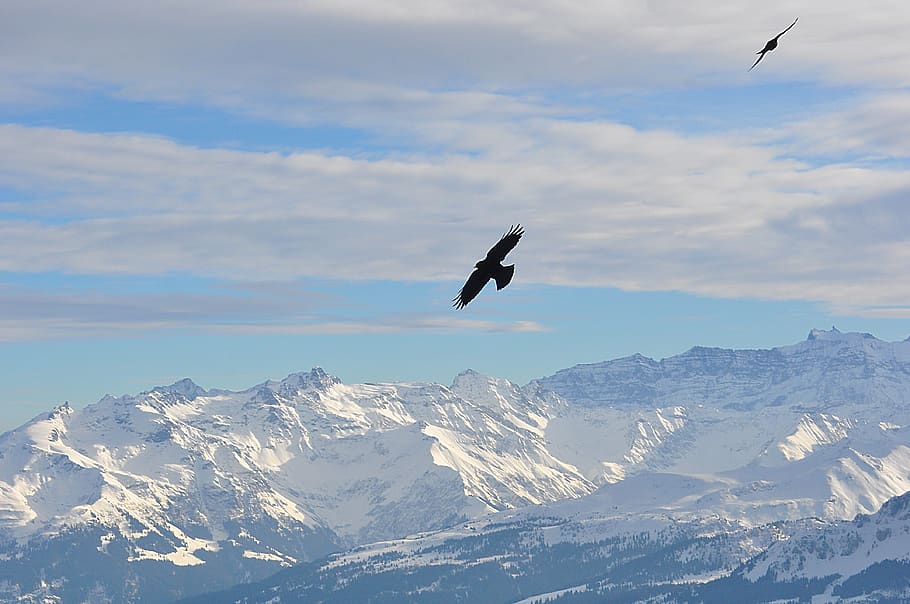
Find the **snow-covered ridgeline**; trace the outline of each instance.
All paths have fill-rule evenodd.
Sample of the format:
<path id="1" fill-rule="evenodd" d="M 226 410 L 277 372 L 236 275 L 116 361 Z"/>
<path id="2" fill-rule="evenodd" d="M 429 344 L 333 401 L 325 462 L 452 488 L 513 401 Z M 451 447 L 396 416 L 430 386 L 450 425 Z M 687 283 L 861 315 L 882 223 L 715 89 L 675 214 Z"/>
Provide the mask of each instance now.
<path id="1" fill-rule="evenodd" d="M 255 508 L 281 525 L 329 529 L 346 542 L 394 536 L 396 504 L 420 504 L 422 517 L 409 516 L 406 527 L 424 530 L 494 509 L 580 496 L 594 489 L 573 467 L 549 455 L 543 435 L 547 414 L 545 401 L 527 397 L 514 385 L 466 371 L 451 388 L 430 384 L 379 384 L 347 385 L 317 369 L 239 392 L 205 391 L 186 380 L 133 397 L 109 397 L 79 412 L 65 406 L 0 437 L 0 528 L 22 540 L 39 533 L 89 520 L 119 526 L 132 517 L 189 544 L 173 521 L 205 526 L 212 536 L 206 547 L 230 537 L 224 523 Z"/>

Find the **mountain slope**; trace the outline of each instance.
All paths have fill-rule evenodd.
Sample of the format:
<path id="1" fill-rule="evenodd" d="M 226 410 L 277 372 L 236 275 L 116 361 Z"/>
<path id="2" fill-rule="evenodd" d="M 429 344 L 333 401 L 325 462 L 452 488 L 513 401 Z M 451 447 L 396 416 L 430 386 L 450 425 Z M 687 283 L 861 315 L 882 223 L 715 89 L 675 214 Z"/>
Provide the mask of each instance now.
<path id="1" fill-rule="evenodd" d="M 765 603 L 773 601 L 852 602 L 903 602 L 910 594 L 910 499 L 910 493 L 888 500 L 879 512 L 849 521 L 797 520 L 750 527 L 722 518 L 681 518 L 673 514 L 612 515 L 604 510 L 579 513 L 578 506 L 544 506 L 519 512 L 504 512 L 448 530 L 360 547 L 321 561 L 290 568 L 263 581 L 189 600 L 184 604 L 251 604 L 307 602 L 435 603 L 459 600 L 482 603 L 514 602 L 524 604 L 543 602 Z"/>
<path id="2" fill-rule="evenodd" d="M 874 514 L 857 516 L 854 520 L 827 523 L 819 522 L 814 526 L 795 532 L 788 540 L 775 543 L 736 574 L 753 583 L 763 582 L 790 583 L 801 580 L 824 579 L 834 576 L 824 590 L 833 596 L 856 597 L 871 587 L 901 592 L 905 598 L 910 594 L 910 543 L 910 493 L 890 499 Z"/>

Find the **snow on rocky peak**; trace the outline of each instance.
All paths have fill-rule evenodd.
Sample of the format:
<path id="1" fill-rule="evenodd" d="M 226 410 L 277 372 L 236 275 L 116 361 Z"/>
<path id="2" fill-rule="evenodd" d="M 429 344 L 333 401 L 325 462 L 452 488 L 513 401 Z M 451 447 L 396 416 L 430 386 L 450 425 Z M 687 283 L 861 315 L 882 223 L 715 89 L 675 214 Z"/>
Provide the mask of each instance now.
<path id="1" fill-rule="evenodd" d="M 153 391 L 168 392 L 179 396 L 189 400 L 193 400 L 197 397 L 206 395 L 207 391 L 197 385 L 190 378 L 184 378 L 168 386 L 160 386 L 153 389 Z"/>
<path id="2" fill-rule="evenodd" d="M 308 392 L 315 393 L 324 392 L 336 384 L 340 384 L 341 380 L 334 376 L 327 374 L 321 367 L 315 367 L 308 372 L 301 372 L 293 373 L 280 381 L 267 381 L 262 386 L 285 396 L 293 396 Z"/>

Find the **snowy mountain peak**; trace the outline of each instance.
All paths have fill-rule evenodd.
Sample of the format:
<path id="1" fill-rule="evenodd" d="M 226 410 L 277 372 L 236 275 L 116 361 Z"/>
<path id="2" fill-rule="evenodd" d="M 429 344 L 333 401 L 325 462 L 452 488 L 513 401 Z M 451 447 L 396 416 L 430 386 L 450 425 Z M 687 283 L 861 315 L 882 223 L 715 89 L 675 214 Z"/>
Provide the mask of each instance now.
<path id="1" fill-rule="evenodd" d="M 616 363 L 624 364 L 631 366 L 652 367 L 657 365 L 659 362 L 640 353 L 634 353 L 634 354 L 616 359 Z M 696 347 L 691 350 L 704 349 L 704 347 Z"/>
<path id="2" fill-rule="evenodd" d="M 454 379 L 450 390 L 457 396 L 488 408 L 504 411 L 514 411 L 516 407 L 527 410 L 528 404 L 526 395 L 518 385 L 506 379 L 496 378 L 468 369 L 458 374 Z M 536 408 L 540 406 L 532 404 L 531 407 Z"/>
<path id="3" fill-rule="evenodd" d="M 153 388 L 152 392 L 162 392 L 171 393 L 185 398 L 191 401 L 196 399 L 197 397 L 206 395 L 207 391 L 196 384 L 189 378 L 183 378 L 168 386 L 158 386 Z"/>
<path id="4" fill-rule="evenodd" d="M 455 391 L 460 389 L 471 388 L 478 386 L 484 387 L 492 382 L 493 378 L 480 373 L 472 369 L 465 369 L 454 377 L 451 387 L 451 390 Z"/>
<path id="5" fill-rule="evenodd" d="M 834 325 L 830 331 L 815 328 L 811 329 L 806 339 L 808 341 L 812 341 L 817 339 L 824 338 L 830 334 L 840 334 L 839 329 L 838 331 Z"/>
<path id="6" fill-rule="evenodd" d="M 48 415 L 48 419 L 54 419 L 60 417 L 67 417 L 73 414 L 73 410 L 67 400 L 63 404 L 55 407 L 52 410 Z"/>
<path id="7" fill-rule="evenodd" d="M 882 342 L 872 334 L 867 332 L 842 332 L 834 326 L 829 330 L 811 329 L 806 339 L 807 342 L 822 341 L 831 341 L 849 343 L 860 342 L 864 340 L 872 340 Z"/>
<path id="8" fill-rule="evenodd" d="M 272 380 L 265 383 L 265 387 L 279 394 L 287 396 L 292 396 L 309 391 L 324 392 L 333 386 L 342 383 L 340 379 L 333 375 L 326 373 L 322 368 L 317 366 L 306 372 L 296 372 L 290 374 L 282 380 L 277 382 Z"/>

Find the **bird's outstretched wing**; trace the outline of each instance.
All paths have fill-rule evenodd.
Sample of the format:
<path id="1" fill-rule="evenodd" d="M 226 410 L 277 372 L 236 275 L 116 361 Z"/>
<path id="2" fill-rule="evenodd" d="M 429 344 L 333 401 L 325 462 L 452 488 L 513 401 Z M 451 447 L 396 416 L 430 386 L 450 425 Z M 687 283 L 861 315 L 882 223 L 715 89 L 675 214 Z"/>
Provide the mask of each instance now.
<path id="1" fill-rule="evenodd" d="M 522 226 L 518 225 L 510 228 L 509 232 L 504 235 L 488 252 L 486 258 L 488 260 L 494 260 L 497 262 L 502 262 L 506 256 L 518 243 L 523 233 Z"/>
<path id="2" fill-rule="evenodd" d="M 471 274 L 457 295 L 453 300 L 453 306 L 458 309 L 462 309 L 472 300 L 476 297 L 490 279 L 490 275 L 481 269 L 477 268 Z"/>
<path id="3" fill-rule="evenodd" d="M 775 39 L 779 38 L 792 28 L 796 23 L 798 20 L 798 16 L 790 26 L 789 26 L 775 37 Z"/>
<path id="4" fill-rule="evenodd" d="M 748 71 L 750 71 L 762 60 L 765 55 L 766 51 L 763 50 L 758 53 L 760 55 L 753 65 L 752 65 Z"/>

